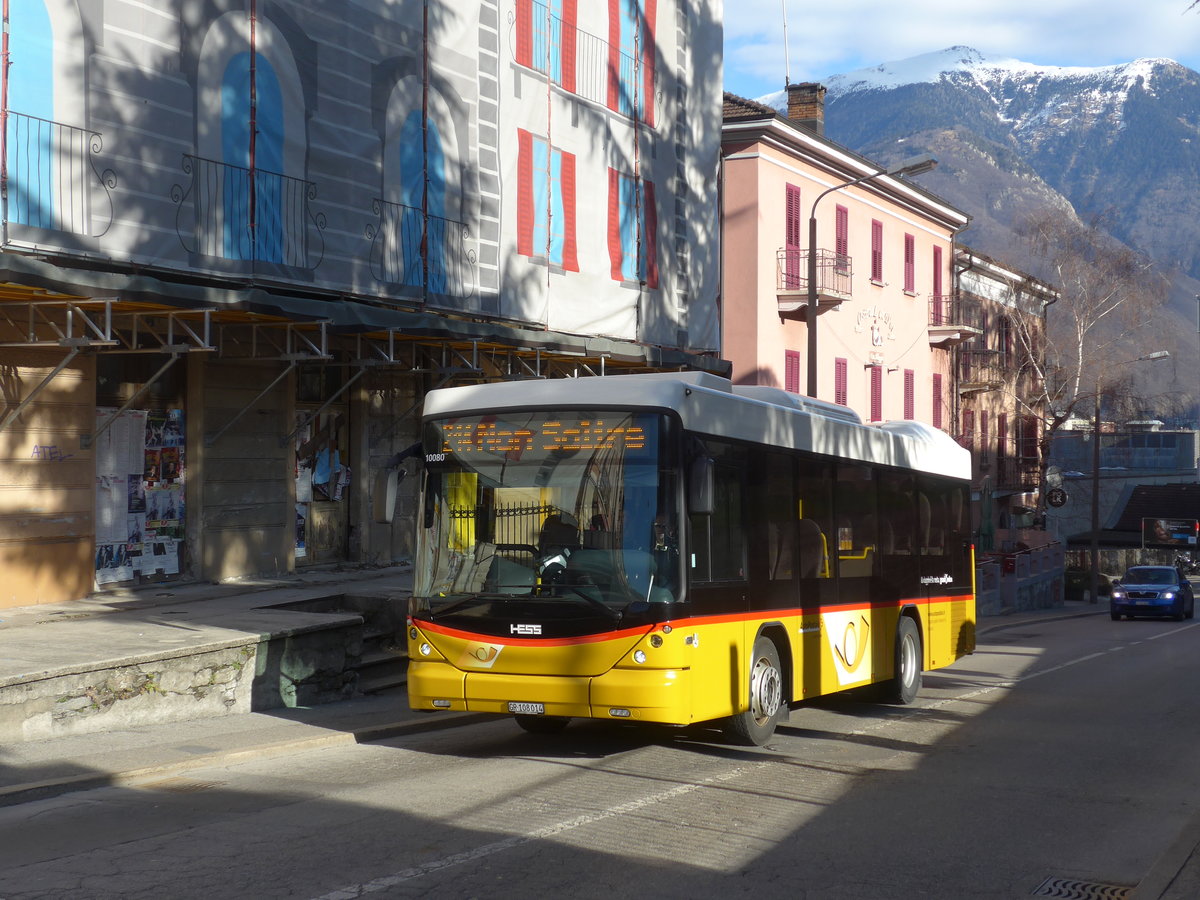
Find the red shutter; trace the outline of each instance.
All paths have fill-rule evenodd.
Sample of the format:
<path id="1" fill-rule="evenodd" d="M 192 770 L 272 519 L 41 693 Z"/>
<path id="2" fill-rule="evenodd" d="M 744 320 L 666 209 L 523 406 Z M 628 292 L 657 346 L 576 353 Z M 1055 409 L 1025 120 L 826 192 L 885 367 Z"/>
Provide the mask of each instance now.
<path id="1" fill-rule="evenodd" d="M 915 371 L 906 369 L 904 373 L 904 419 L 911 420 L 915 418 Z"/>
<path id="2" fill-rule="evenodd" d="M 654 126 L 654 62 L 656 54 L 656 0 L 644 0 L 645 28 L 643 32 L 642 63 L 643 67 L 644 119 L 650 126 Z"/>
<path id="3" fill-rule="evenodd" d="M 620 176 L 616 169 L 608 168 L 609 191 L 608 202 L 608 227 L 607 231 L 611 278 L 619 282 L 623 280 L 622 271 L 622 263 L 623 259 L 620 230 Z"/>
<path id="4" fill-rule="evenodd" d="M 1034 416 L 1025 416 L 1022 422 L 1022 447 L 1020 455 L 1027 459 L 1037 458 L 1038 452 L 1038 419 Z"/>
<path id="5" fill-rule="evenodd" d="M 1008 425 L 1006 412 L 998 415 L 997 426 L 997 459 L 1003 459 L 1008 457 Z"/>
<path id="6" fill-rule="evenodd" d="M 561 83 L 563 88 L 574 93 L 576 86 L 577 28 L 577 0 L 563 0 L 561 26 Z"/>
<path id="7" fill-rule="evenodd" d="M 883 372 L 880 366 L 871 366 L 870 403 L 871 421 L 882 421 L 882 378 Z"/>
<path id="8" fill-rule="evenodd" d="M 522 129 L 518 129 L 518 187 L 517 210 L 517 253 L 527 256 L 533 256 L 533 230 L 534 220 L 533 197 L 533 137 L 531 133 Z"/>
<path id="9" fill-rule="evenodd" d="M 933 276 L 932 281 L 933 289 L 932 293 L 940 302 L 942 294 L 943 279 L 942 264 L 942 248 L 936 245 L 933 249 Z"/>
<path id="10" fill-rule="evenodd" d="M 871 227 L 871 281 L 882 282 L 883 278 L 883 223 L 878 220 L 872 220 Z"/>
<path id="11" fill-rule="evenodd" d="M 942 390 L 942 373 L 934 373 L 932 377 L 932 423 L 935 428 L 941 429 L 943 426 Z"/>
<path id="12" fill-rule="evenodd" d="M 799 289 L 801 276 L 801 196 L 799 187 L 787 183 L 785 198 L 785 245 L 784 268 L 785 287 L 792 290 Z"/>
<path id="13" fill-rule="evenodd" d="M 532 63 L 532 0 L 516 0 L 516 60 L 518 64 L 529 67 Z"/>
<path id="14" fill-rule="evenodd" d="M 789 350 L 785 350 L 785 391 L 799 394 L 800 376 L 800 355 L 798 351 Z"/>
<path id="15" fill-rule="evenodd" d="M 644 249 L 646 261 L 646 278 L 648 287 L 656 289 L 659 285 L 659 269 L 657 259 L 657 211 L 654 184 L 647 180 L 643 180 L 644 200 Z"/>
<path id="16" fill-rule="evenodd" d="M 915 238 L 911 235 L 906 234 L 904 238 L 904 290 L 910 293 L 915 293 Z"/>
<path id="17" fill-rule="evenodd" d="M 962 431 L 960 435 L 960 443 L 969 450 L 974 450 L 975 415 L 972 409 L 964 409 L 962 412 Z"/>
<path id="18" fill-rule="evenodd" d="M 619 8 L 620 0 L 608 0 L 609 23 L 608 38 L 608 74 L 607 107 L 613 110 L 620 110 L 620 12 Z"/>
<path id="19" fill-rule="evenodd" d="M 568 271 L 579 271 L 577 244 L 576 197 L 576 158 L 574 154 L 561 151 L 561 184 L 564 218 L 563 268 Z"/>
<path id="20" fill-rule="evenodd" d="M 836 231 L 835 242 L 835 253 L 837 257 L 837 265 L 840 271 L 848 268 L 848 210 L 845 206 L 837 205 L 835 212 L 835 227 Z"/>
<path id="21" fill-rule="evenodd" d="M 835 358 L 835 402 L 840 405 L 844 406 L 848 405 L 848 363 L 846 358 Z"/>

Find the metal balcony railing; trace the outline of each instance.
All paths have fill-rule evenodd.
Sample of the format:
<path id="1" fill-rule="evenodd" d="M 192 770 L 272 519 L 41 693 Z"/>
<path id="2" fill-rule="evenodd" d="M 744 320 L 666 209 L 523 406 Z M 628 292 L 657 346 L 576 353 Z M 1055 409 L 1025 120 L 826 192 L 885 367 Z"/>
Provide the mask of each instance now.
<path id="1" fill-rule="evenodd" d="M 187 186 L 175 185 L 170 195 L 177 204 L 177 230 L 181 243 L 188 252 L 216 258 L 267 263 L 308 271 L 314 270 L 323 258 L 325 217 L 312 211 L 311 202 L 317 196 L 315 183 L 260 169 L 251 169 L 185 154 L 182 169 L 192 178 Z"/>
<path id="2" fill-rule="evenodd" d="M 777 251 L 777 290 L 780 315 L 803 318 L 807 315 L 808 275 L 809 254 L 807 250 L 783 249 Z M 852 297 L 853 288 L 852 257 L 825 250 L 816 250 L 816 284 L 819 313 L 834 308 Z"/>
<path id="3" fill-rule="evenodd" d="M 617 94 L 617 109 L 624 115 L 645 121 L 657 94 L 656 79 L 652 52 L 647 60 L 622 52 L 605 40 L 566 22 L 550 11 L 546 5 L 535 1 L 531 5 L 531 68 L 546 74 L 554 83 L 570 87 L 576 95 L 602 105 L 608 105 L 611 91 Z M 651 86 L 651 96 L 647 99 L 645 87 L 648 82 Z"/>
<path id="4" fill-rule="evenodd" d="M 1039 460 L 1035 457 L 1006 457 L 996 457 L 995 464 L 995 486 L 999 489 L 1026 491 L 1036 490 L 1039 486 L 1040 478 L 1040 469 Z"/>
<path id="5" fill-rule="evenodd" d="M 371 242 L 370 267 L 375 278 L 382 283 L 423 289 L 429 293 L 456 298 L 470 297 L 476 290 L 475 251 L 468 246 L 469 230 L 465 223 L 423 213 L 417 208 L 376 199 L 372 208 L 379 220 L 366 228 L 366 235 Z"/>
<path id="6" fill-rule="evenodd" d="M 5 140 L 6 172 L 4 219 L 8 223 L 95 237 L 105 234 L 113 219 L 112 191 L 118 182 L 112 168 L 97 169 L 96 161 L 103 147 L 103 140 L 100 133 L 8 110 Z"/>
<path id="7" fill-rule="evenodd" d="M 987 349 L 962 349 L 958 360 L 959 390 L 961 394 L 992 390 L 1001 386 L 1004 381 L 1004 372 L 999 351 Z"/>

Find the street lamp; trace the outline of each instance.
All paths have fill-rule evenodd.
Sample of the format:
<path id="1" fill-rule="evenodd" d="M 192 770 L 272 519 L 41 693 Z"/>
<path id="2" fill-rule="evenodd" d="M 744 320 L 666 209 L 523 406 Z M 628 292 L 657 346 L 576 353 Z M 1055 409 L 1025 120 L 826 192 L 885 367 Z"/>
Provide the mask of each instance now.
<path id="1" fill-rule="evenodd" d="M 929 154 L 921 154 L 906 159 L 885 170 L 880 170 L 827 189 L 816 197 L 811 208 L 809 221 L 807 275 L 807 396 L 817 398 L 817 339 L 816 324 L 818 304 L 817 271 L 817 231 L 816 208 L 821 199 L 830 193 L 850 187 L 884 175 L 895 176 L 915 176 L 929 171 L 937 165 L 937 160 Z"/>
<path id="2" fill-rule="evenodd" d="M 1100 378 L 1098 374 L 1095 381 L 1092 462 L 1092 490 L 1091 513 L 1090 548 L 1090 603 L 1098 603 L 1099 579 L 1099 488 L 1101 409 Z M 1124 365 L 1142 361 L 1151 361 L 1170 357 L 1169 351 L 1160 350 L 1114 365 Z"/>

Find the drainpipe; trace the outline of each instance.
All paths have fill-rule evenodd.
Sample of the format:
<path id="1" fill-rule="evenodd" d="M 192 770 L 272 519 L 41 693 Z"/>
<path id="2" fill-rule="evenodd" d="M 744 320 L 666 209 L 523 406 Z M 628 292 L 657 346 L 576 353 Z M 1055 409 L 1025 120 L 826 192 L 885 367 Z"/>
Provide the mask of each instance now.
<path id="1" fill-rule="evenodd" d="M 256 41 L 257 0 L 250 0 L 249 26 L 250 30 L 250 66 L 249 70 L 250 88 L 250 110 L 249 133 L 249 215 L 250 247 L 253 258 L 257 258 L 257 214 L 256 191 L 256 142 L 257 138 Z"/>
<path id="2" fill-rule="evenodd" d="M 10 0 L 3 0 L 3 33 L 0 42 L 0 215 L 2 219 L 2 246 L 8 246 L 8 176 L 7 153 L 7 129 L 9 110 L 8 93 L 10 57 L 9 46 L 9 8 Z"/>

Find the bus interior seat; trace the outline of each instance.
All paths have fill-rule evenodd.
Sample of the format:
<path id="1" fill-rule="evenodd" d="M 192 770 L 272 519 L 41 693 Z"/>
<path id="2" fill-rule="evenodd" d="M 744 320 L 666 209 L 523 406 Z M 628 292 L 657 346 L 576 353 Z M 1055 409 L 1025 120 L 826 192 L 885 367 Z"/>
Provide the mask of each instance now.
<path id="1" fill-rule="evenodd" d="M 538 549 L 543 556 L 566 549 L 573 550 L 580 547 L 580 534 L 578 524 L 574 517 L 568 513 L 554 513 L 546 517 L 542 525 L 538 541 Z"/>
<path id="2" fill-rule="evenodd" d="M 819 525 L 815 520 L 806 518 L 797 520 L 796 527 L 799 552 L 799 578 L 817 578 L 827 571 L 826 550 L 826 542 Z"/>

